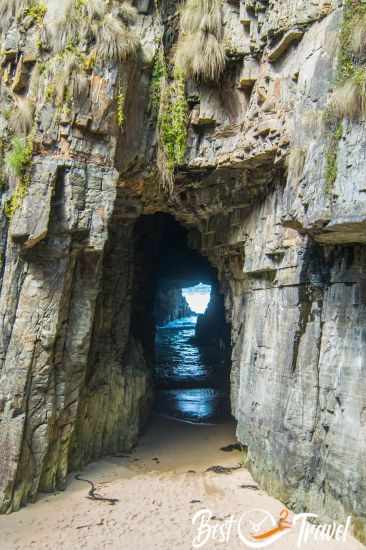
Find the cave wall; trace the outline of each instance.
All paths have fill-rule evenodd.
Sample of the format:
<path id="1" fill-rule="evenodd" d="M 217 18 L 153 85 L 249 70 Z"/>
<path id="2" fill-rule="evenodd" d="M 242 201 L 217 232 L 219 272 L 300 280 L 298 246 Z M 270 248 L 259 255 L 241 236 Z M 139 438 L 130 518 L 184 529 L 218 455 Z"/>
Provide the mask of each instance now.
<path id="1" fill-rule="evenodd" d="M 116 92 L 120 76 L 116 66 L 109 64 L 94 72 L 89 79 L 85 97 L 60 117 L 59 108 L 50 102 L 38 102 L 33 142 L 33 155 L 28 192 L 12 216 L 5 215 L 6 205 L 17 189 L 18 178 L 7 174 L 7 186 L 1 187 L 1 240 L 2 246 L 0 280 L 0 389 L 0 512 L 10 512 L 35 499 L 38 492 L 64 488 L 69 471 L 107 453 L 130 449 L 136 442 L 138 434 L 149 413 L 152 397 L 151 373 L 146 364 L 142 347 L 131 328 L 131 305 L 133 294 L 134 253 L 133 238 L 134 221 L 142 210 L 141 201 L 133 199 L 120 183 L 120 175 L 115 166 L 116 147 L 126 138 L 116 124 Z M 10 75 L 8 83 L 1 81 L 1 113 L 2 143 L 9 138 L 9 129 L 5 115 L 11 104 L 9 89 L 26 54 L 31 58 L 31 71 L 36 69 L 34 27 L 28 32 L 13 17 L 10 29 L 2 28 L 6 54 L 3 62 Z M 150 36 L 144 52 L 147 60 L 153 56 L 156 48 L 154 40 L 159 23 L 149 15 L 137 22 L 136 34 Z M 149 74 L 141 70 L 141 62 L 124 66 L 128 97 L 128 86 L 148 87 Z M 52 17 L 56 5 L 50 1 L 48 17 Z M 127 97 L 126 117 L 134 116 L 129 114 Z M 131 123 L 138 126 L 138 115 Z"/>
<path id="2" fill-rule="evenodd" d="M 232 341 L 231 396 L 239 440 L 248 447 L 248 465 L 255 476 L 269 491 L 297 510 L 307 510 L 340 520 L 351 513 L 356 536 L 365 541 L 366 510 L 365 431 L 365 218 L 364 205 L 365 139 L 363 122 L 344 120 L 336 158 L 337 174 L 331 188 L 325 175 L 330 136 L 324 120 L 335 77 L 343 3 L 339 1 L 243 0 L 223 3 L 227 69 L 219 85 L 187 82 L 186 91 L 190 99 L 188 143 L 184 164 L 176 167 L 173 194 L 162 191 L 155 162 L 157 141 L 156 120 L 148 108 L 153 60 L 161 37 L 168 51 L 176 33 L 170 27 L 176 3 L 164 2 L 160 16 L 151 3 L 141 0 L 134 29 L 141 43 L 140 57 L 123 67 L 126 85 L 125 128 L 115 128 L 117 71 L 113 64 L 93 73 L 84 105 L 74 105 L 71 116 L 55 122 L 50 105 L 40 105 L 29 191 L 11 220 L 0 217 L 1 268 L 0 273 L 0 510 L 9 511 L 34 498 L 38 490 L 64 486 L 67 472 L 102 454 L 131 447 L 150 406 L 151 386 L 145 348 L 133 327 L 133 286 L 144 266 L 134 258 L 133 225 L 141 213 L 169 212 L 188 229 L 191 245 L 207 257 L 219 274 Z M 31 51 L 31 35 L 14 24 L 4 39 L 9 51 Z M 6 81 L 0 87 L 2 138 L 8 134 L 4 113 L 11 105 Z M 1 191 L 2 208 L 13 192 L 17 181 L 11 175 L 7 189 Z M 9 55 L 11 82 L 20 59 Z"/>
<path id="3" fill-rule="evenodd" d="M 154 315 L 155 322 L 159 325 L 163 325 L 176 320 L 194 315 L 194 314 L 190 309 L 188 302 L 182 294 L 182 288 L 175 288 L 167 287 L 161 289 L 158 293 L 155 304 Z"/>

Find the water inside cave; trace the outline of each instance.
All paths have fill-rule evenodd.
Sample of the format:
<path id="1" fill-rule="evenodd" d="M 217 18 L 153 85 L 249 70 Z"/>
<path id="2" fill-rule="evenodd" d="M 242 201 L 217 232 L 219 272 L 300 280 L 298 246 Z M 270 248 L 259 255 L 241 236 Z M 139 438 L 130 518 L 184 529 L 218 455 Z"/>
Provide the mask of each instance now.
<path id="1" fill-rule="evenodd" d="M 138 340 L 142 342 L 146 360 L 152 369 L 155 392 L 154 410 L 158 414 L 188 422 L 199 423 L 215 423 L 225 420 L 230 416 L 229 384 L 230 356 L 230 328 L 225 320 L 224 300 L 221 292 L 216 270 L 206 257 L 202 255 L 192 243 L 194 239 L 187 228 L 177 222 L 172 215 L 159 213 L 140 217 L 135 230 L 135 257 L 136 263 L 133 320 L 133 331 Z"/>
<path id="2" fill-rule="evenodd" d="M 195 332 L 197 321 L 197 316 L 180 318 L 158 328 L 156 334 L 156 349 L 154 377 L 157 394 L 155 402 L 155 410 L 160 414 L 189 422 L 206 423 L 216 423 L 228 417 L 230 413 L 227 373 L 224 354 L 218 352 L 214 346 L 200 346 L 195 341 Z"/>
<path id="3" fill-rule="evenodd" d="M 188 422 L 199 423 L 217 423 L 230 416 L 230 405 L 228 395 L 228 382 L 225 352 L 214 343 L 199 341 L 196 334 L 197 322 L 199 315 L 203 316 L 206 312 L 211 299 L 211 285 L 200 283 L 192 287 L 181 289 L 182 295 L 186 300 L 191 310 L 192 315 L 180 318 L 157 327 L 155 341 L 155 356 L 154 377 L 155 385 L 158 390 L 155 405 L 155 411 L 159 414 Z"/>

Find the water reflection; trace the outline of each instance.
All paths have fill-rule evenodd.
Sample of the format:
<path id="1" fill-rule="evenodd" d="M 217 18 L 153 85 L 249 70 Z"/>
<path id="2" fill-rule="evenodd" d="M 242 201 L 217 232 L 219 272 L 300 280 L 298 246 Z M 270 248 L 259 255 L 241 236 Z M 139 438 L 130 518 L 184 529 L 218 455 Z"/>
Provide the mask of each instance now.
<path id="1" fill-rule="evenodd" d="M 155 383 L 158 389 L 158 394 L 156 400 L 156 411 L 161 414 L 193 422 L 218 422 L 229 415 L 228 381 L 223 356 L 215 349 L 211 347 L 196 347 L 194 340 L 194 334 L 197 317 L 190 317 L 175 321 L 157 329 L 156 342 L 156 352 Z"/>

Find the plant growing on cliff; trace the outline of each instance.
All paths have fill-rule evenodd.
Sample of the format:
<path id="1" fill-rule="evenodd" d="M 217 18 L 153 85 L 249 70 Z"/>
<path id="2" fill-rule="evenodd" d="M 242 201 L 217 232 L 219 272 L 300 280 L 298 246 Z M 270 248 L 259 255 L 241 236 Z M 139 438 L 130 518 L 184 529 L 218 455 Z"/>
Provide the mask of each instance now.
<path id="1" fill-rule="evenodd" d="M 64 102 L 70 102 L 78 98 L 83 95 L 88 84 L 84 74 L 84 69 L 85 59 L 78 49 L 70 45 L 65 51 L 51 59 L 46 68 L 45 73 L 45 81 L 47 84 L 44 90 L 44 96 L 46 100 L 55 100 L 57 106 L 63 106 Z"/>
<path id="2" fill-rule="evenodd" d="M 296 148 L 291 149 L 290 153 L 287 159 L 287 167 L 292 179 L 297 182 L 300 180 L 303 175 L 307 152 L 304 148 L 298 148 L 294 147 Z"/>
<path id="3" fill-rule="evenodd" d="M 11 149 L 5 158 L 5 162 L 10 172 L 12 172 L 18 179 L 14 192 L 11 198 L 6 202 L 4 211 L 7 217 L 11 219 L 15 211 L 21 206 L 22 202 L 28 191 L 30 181 L 30 177 L 28 171 L 31 164 L 33 149 L 33 133 L 31 133 L 26 140 L 25 138 L 14 137 L 11 143 Z"/>
<path id="4" fill-rule="evenodd" d="M 364 30 L 364 25 L 366 17 L 366 4 L 361 0 L 345 0 L 344 13 L 340 36 L 340 45 L 338 55 L 337 84 L 331 102 L 335 111 L 339 117 L 346 116 L 351 119 L 355 119 L 366 115 L 366 69 L 364 66 L 363 54 L 365 53 L 366 37 L 366 33 Z"/>
<path id="5" fill-rule="evenodd" d="M 11 148 L 5 158 L 6 164 L 10 170 L 15 176 L 19 177 L 23 177 L 31 161 L 33 149 L 33 144 L 32 139 L 26 139 L 17 137 L 13 137 L 11 144 Z"/>
<path id="6" fill-rule="evenodd" d="M 4 167 L 5 159 L 5 141 L 3 137 L 1 137 L 0 140 L 0 191 L 2 191 L 6 186 L 5 165 Z"/>
<path id="7" fill-rule="evenodd" d="M 95 32 L 96 40 L 96 49 L 97 57 L 105 61 L 109 61 L 117 63 L 124 62 L 130 57 L 136 54 L 138 46 L 138 41 L 136 37 L 127 27 L 122 21 L 116 18 L 111 14 L 106 14 L 101 22 L 97 27 Z"/>
<path id="8" fill-rule="evenodd" d="M 118 87 L 118 89 L 116 97 L 116 117 L 117 125 L 121 128 L 123 127 L 125 120 L 125 94 L 123 85 L 120 83 Z"/>
<path id="9" fill-rule="evenodd" d="M 38 97 L 41 73 L 40 70 L 40 65 L 38 62 L 33 68 L 29 82 L 29 95 L 30 99 L 34 102 Z"/>
<path id="10" fill-rule="evenodd" d="M 32 128 L 34 119 L 35 104 L 30 98 L 24 97 L 16 97 L 16 104 L 10 116 L 9 123 L 10 128 L 15 134 L 24 136 L 28 135 Z"/>
<path id="11" fill-rule="evenodd" d="M 170 84 L 165 83 L 162 91 L 158 123 L 159 135 L 159 142 L 158 165 L 162 178 L 162 183 L 164 188 L 171 191 L 173 184 L 173 175 L 175 167 L 184 162 L 187 140 L 187 130 L 188 108 L 185 93 L 185 79 L 183 73 L 177 70 L 173 82 Z"/>
<path id="12" fill-rule="evenodd" d="M 163 47 L 160 47 L 154 59 L 151 81 L 150 86 L 150 98 L 149 107 L 151 112 L 155 115 L 157 115 L 159 111 L 162 88 L 165 85 L 167 77 L 167 67 L 166 65 Z"/>
<path id="13" fill-rule="evenodd" d="M 24 10 L 24 15 L 31 18 L 35 21 L 36 24 L 41 25 L 47 12 L 47 7 L 44 2 L 40 1 L 41 2 L 33 1 L 32 1 L 28 7 Z"/>
<path id="14" fill-rule="evenodd" d="M 357 56 L 363 56 L 366 52 L 366 12 L 358 16 L 356 21 L 353 27 L 352 32 L 350 39 L 350 44 L 352 52 Z"/>
<path id="15" fill-rule="evenodd" d="M 218 80 L 224 71 L 226 61 L 223 40 L 223 26 L 221 0 L 187 0 L 182 10 L 180 24 L 180 30 L 176 53 L 176 65 L 186 76 L 199 80 Z"/>
<path id="16" fill-rule="evenodd" d="M 73 0 L 67 8 L 63 16 L 51 24 L 50 30 L 52 37 L 53 50 L 57 53 L 61 53 L 71 46 L 75 48 L 82 42 L 95 44 L 95 58 L 104 62 L 121 62 L 137 52 L 138 40 L 132 31 L 128 28 L 128 24 L 132 21 L 137 12 L 130 2 L 125 1 L 117 7 L 112 12 L 108 11 L 111 7 L 108 3 L 101 0 Z"/>
<path id="17" fill-rule="evenodd" d="M 350 120 L 355 120 L 362 116 L 366 116 L 366 70 L 363 68 L 358 68 L 348 80 L 336 88 L 332 98 L 333 108 L 339 117 L 347 116 Z"/>
<path id="18" fill-rule="evenodd" d="M 125 0 L 121 2 L 120 1 L 117 9 L 117 13 L 120 18 L 127 24 L 132 23 L 136 20 L 137 12 L 136 8 L 133 5 L 133 1 L 131 0 Z"/>
<path id="19" fill-rule="evenodd" d="M 12 218 L 16 210 L 21 207 L 24 197 L 27 195 L 29 186 L 29 179 L 27 176 L 23 176 L 18 182 L 11 198 L 6 203 L 4 209 L 5 214 L 9 220 Z"/>
<path id="20" fill-rule="evenodd" d="M 333 187 L 337 177 L 337 161 L 338 155 L 339 143 L 342 138 L 343 132 L 343 126 L 341 122 L 338 122 L 336 126 L 331 133 L 327 149 L 326 156 L 326 171 L 325 175 L 326 185 L 325 189 L 328 195 L 332 193 Z"/>

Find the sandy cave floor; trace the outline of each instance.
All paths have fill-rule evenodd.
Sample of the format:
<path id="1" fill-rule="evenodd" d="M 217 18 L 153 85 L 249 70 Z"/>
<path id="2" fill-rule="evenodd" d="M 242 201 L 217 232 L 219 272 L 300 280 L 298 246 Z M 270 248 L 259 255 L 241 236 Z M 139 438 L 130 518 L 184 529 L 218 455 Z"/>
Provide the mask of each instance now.
<path id="1" fill-rule="evenodd" d="M 215 426 L 197 426 L 155 417 L 136 449 L 129 457 L 110 457 L 90 465 L 81 472 L 80 476 L 94 481 L 99 493 L 107 497 L 118 498 L 119 502 L 114 505 L 85 498 L 90 487 L 87 483 L 75 480 L 74 474 L 70 475 L 67 490 L 53 495 L 44 495 L 34 504 L 28 506 L 17 513 L 0 517 L 0 550 L 32 549 L 65 550 L 99 550 L 103 549 L 124 550 L 160 550 L 191 549 L 193 540 L 197 535 L 197 526 L 192 526 L 192 516 L 203 508 L 209 509 L 213 517 L 207 522 L 212 526 L 226 526 L 231 515 L 238 519 L 245 512 L 259 508 L 270 512 L 277 518 L 284 505 L 258 488 L 248 471 L 244 467 L 228 473 L 205 472 L 207 468 L 216 465 L 227 467 L 237 466 L 241 459 L 240 451 L 224 452 L 219 448 L 235 442 L 235 430 L 232 422 Z M 362 550 L 364 546 L 349 537 L 346 543 L 338 542 L 312 542 L 302 546 L 308 550 Z M 202 548 L 208 549 L 245 549 L 245 545 L 239 538 L 234 523 L 229 540 L 224 542 L 211 538 Z M 292 528 L 282 540 L 276 542 L 268 547 L 273 549 L 294 550 L 297 546 L 298 530 Z"/>

